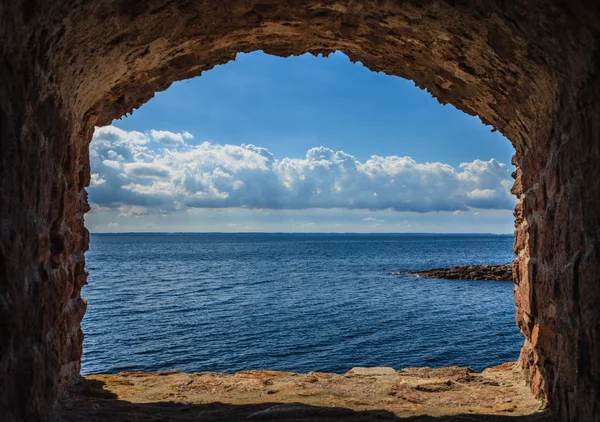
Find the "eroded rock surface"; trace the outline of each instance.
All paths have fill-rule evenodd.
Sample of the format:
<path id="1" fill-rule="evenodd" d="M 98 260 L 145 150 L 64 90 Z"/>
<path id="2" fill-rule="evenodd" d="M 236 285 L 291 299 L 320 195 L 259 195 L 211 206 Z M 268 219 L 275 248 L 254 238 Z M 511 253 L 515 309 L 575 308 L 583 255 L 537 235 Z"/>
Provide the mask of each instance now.
<path id="1" fill-rule="evenodd" d="M 433 269 L 424 271 L 413 272 L 411 273 L 424 278 L 455 279 L 474 280 L 512 281 L 512 264 L 506 264 L 502 265 L 481 265 L 459 266 L 448 268 Z"/>
<path id="2" fill-rule="evenodd" d="M 542 410 L 543 402 L 533 399 L 518 367 L 511 363 L 479 373 L 460 367 L 437 368 L 408 368 L 398 371 L 388 368 L 355 368 L 345 374 L 315 373 L 302 374 L 272 371 L 247 371 L 229 375 L 218 373 L 142 372 L 86 376 L 61 403 L 62 408 L 57 414 L 58 420 L 66 422 L 85 421 L 160 420 L 180 421 L 189 420 L 220 421 L 225 420 L 274 420 L 319 421 L 350 420 L 355 421 L 388 420 L 421 416 L 418 420 L 476 420 L 483 421 L 506 420 L 518 417 L 523 421 L 551 421 L 550 416 Z"/>

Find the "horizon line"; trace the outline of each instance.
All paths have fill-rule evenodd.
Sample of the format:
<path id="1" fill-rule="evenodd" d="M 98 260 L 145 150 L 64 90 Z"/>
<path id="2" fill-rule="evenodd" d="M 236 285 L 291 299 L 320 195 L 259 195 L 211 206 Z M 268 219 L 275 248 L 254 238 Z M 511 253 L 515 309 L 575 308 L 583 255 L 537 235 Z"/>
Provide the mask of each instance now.
<path id="1" fill-rule="evenodd" d="M 365 235 L 388 235 L 392 234 L 399 235 L 480 235 L 503 236 L 514 236 L 514 233 L 502 233 L 480 232 L 293 232 L 275 231 L 271 232 L 255 231 L 226 232 L 218 231 L 175 231 L 171 232 L 167 231 L 151 231 L 107 232 L 95 232 L 89 231 L 90 234 L 314 234 L 318 235 L 327 234 L 342 234 Z"/>

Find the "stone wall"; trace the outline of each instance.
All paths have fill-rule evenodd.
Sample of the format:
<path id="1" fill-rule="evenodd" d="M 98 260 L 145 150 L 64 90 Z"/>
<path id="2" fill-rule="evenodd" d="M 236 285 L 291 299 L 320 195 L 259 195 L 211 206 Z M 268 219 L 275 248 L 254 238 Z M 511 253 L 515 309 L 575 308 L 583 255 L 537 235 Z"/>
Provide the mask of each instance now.
<path id="1" fill-rule="evenodd" d="M 596 72 L 575 89 L 561 92 L 556 114 L 547 141 L 532 144 L 531 152 L 522 160 L 523 171 L 515 186 L 515 190 L 525 192 L 522 204 L 517 208 L 516 215 L 519 224 L 516 231 L 515 250 L 517 257 L 512 266 L 517 269 L 515 297 L 518 324 L 526 338 L 520 359 L 525 368 L 535 394 L 546 394 L 555 415 L 559 420 L 600 420 L 600 285 L 598 281 L 600 265 L 600 165 L 600 125 L 598 119 L 600 111 L 600 80 Z"/>
<path id="2" fill-rule="evenodd" d="M 140 2 L 121 0 L 0 0 L 0 329 L 0 413 L 8 420 L 43 420 L 62 391 L 79 372 L 82 340 L 80 325 L 86 306 L 79 293 L 86 279 L 84 256 L 89 237 L 82 218 L 89 208 L 84 188 L 89 184 L 88 147 L 94 126 L 108 124 L 111 120 L 135 109 L 174 81 L 188 78 L 234 58 L 236 53 L 260 50 L 279 55 L 341 51 L 373 70 L 410 78 L 437 98 L 481 119 L 506 135 L 515 145 L 516 181 L 513 191 L 522 199 L 516 209 L 515 261 L 517 322 L 526 337 L 521 359 L 534 394 L 546 396 L 553 410 L 562 420 L 591 420 L 600 413 L 599 286 L 600 193 L 599 152 L 600 72 L 600 12 L 594 1 L 525 0 L 505 1 L 467 0 L 357 1 L 151 0 Z"/>

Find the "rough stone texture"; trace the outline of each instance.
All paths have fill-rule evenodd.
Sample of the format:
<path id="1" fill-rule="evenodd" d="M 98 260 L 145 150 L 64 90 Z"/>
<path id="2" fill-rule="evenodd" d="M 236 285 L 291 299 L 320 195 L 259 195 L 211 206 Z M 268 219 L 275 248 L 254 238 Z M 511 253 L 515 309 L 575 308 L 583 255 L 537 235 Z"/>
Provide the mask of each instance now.
<path id="1" fill-rule="evenodd" d="M 95 125 L 103 125 L 136 108 L 174 81 L 195 76 L 217 64 L 233 59 L 236 53 L 260 49 L 278 55 L 342 51 L 373 70 L 410 78 L 437 98 L 493 125 L 515 144 L 515 193 L 522 200 L 516 208 L 515 272 L 517 321 L 526 339 L 520 359 L 535 395 L 545 396 L 560 420 L 592 420 L 600 415 L 600 287 L 597 279 L 600 268 L 600 168 L 597 164 L 600 153 L 600 48 L 600 12 L 596 0 L 443 0 L 309 0 L 305 1 L 243 0 L 134 0 L 0 0 L 0 397 L 2 420 L 44 420 L 55 400 L 79 371 L 82 336 L 79 324 L 86 306 L 79 292 L 86 279 L 83 256 L 89 241 L 82 219 L 88 207 L 84 188 L 89 184 L 88 145 Z"/>
<path id="2" fill-rule="evenodd" d="M 437 368 L 408 368 L 398 371 L 391 368 L 354 368 L 345 374 L 315 373 L 303 374 L 273 371 L 245 371 L 234 374 L 165 372 L 155 373 L 136 372 L 113 375 L 103 374 L 86 376 L 81 382 L 70 389 L 58 407 L 56 416 L 61 422 L 140 421 L 230 421 L 259 420 L 328 421 L 349 420 L 353 421 L 398 420 L 407 418 L 411 420 L 478 421 L 552 421 L 550 415 L 542 409 L 544 404 L 532 397 L 519 369 L 512 363 L 478 373 L 462 367 Z"/>
<path id="3" fill-rule="evenodd" d="M 512 281 L 512 264 L 505 264 L 501 265 L 481 265 L 459 266 L 448 268 L 433 269 L 424 271 L 413 272 L 411 273 L 420 276 L 418 277 L 427 278 L 454 279 L 471 280 L 505 281 Z"/>

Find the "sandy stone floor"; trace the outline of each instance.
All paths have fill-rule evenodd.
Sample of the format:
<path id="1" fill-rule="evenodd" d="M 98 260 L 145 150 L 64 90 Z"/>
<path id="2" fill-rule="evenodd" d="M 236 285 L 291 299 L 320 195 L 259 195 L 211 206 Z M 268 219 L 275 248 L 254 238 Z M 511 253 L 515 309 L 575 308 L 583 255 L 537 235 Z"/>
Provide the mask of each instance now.
<path id="1" fill-rule="evenodd" d="M 79 384 L 72 388 L 57 408 L 56 418 L 60 421 L 239 421 L 245 420 L 324 421 L 346 420 L 357 421 L 383 420 L 446 421 L 548 421 L 553 420 L 542 408 L 542 404 L 533 397 L 512 362 L 480 373 L 474 373 L 465 368 L 453 367 L 435 369 L 429 368 L 408 368 L 398 371 L 391 368 L 354 368 L 345 374 L 315 373 L 302 374 L 262 370 L 238 372 L 234 374 L 163 372 L 152 373 L 140 372 L 121 373 L 117 375 L 99 374 L 84 377 Z"/>

